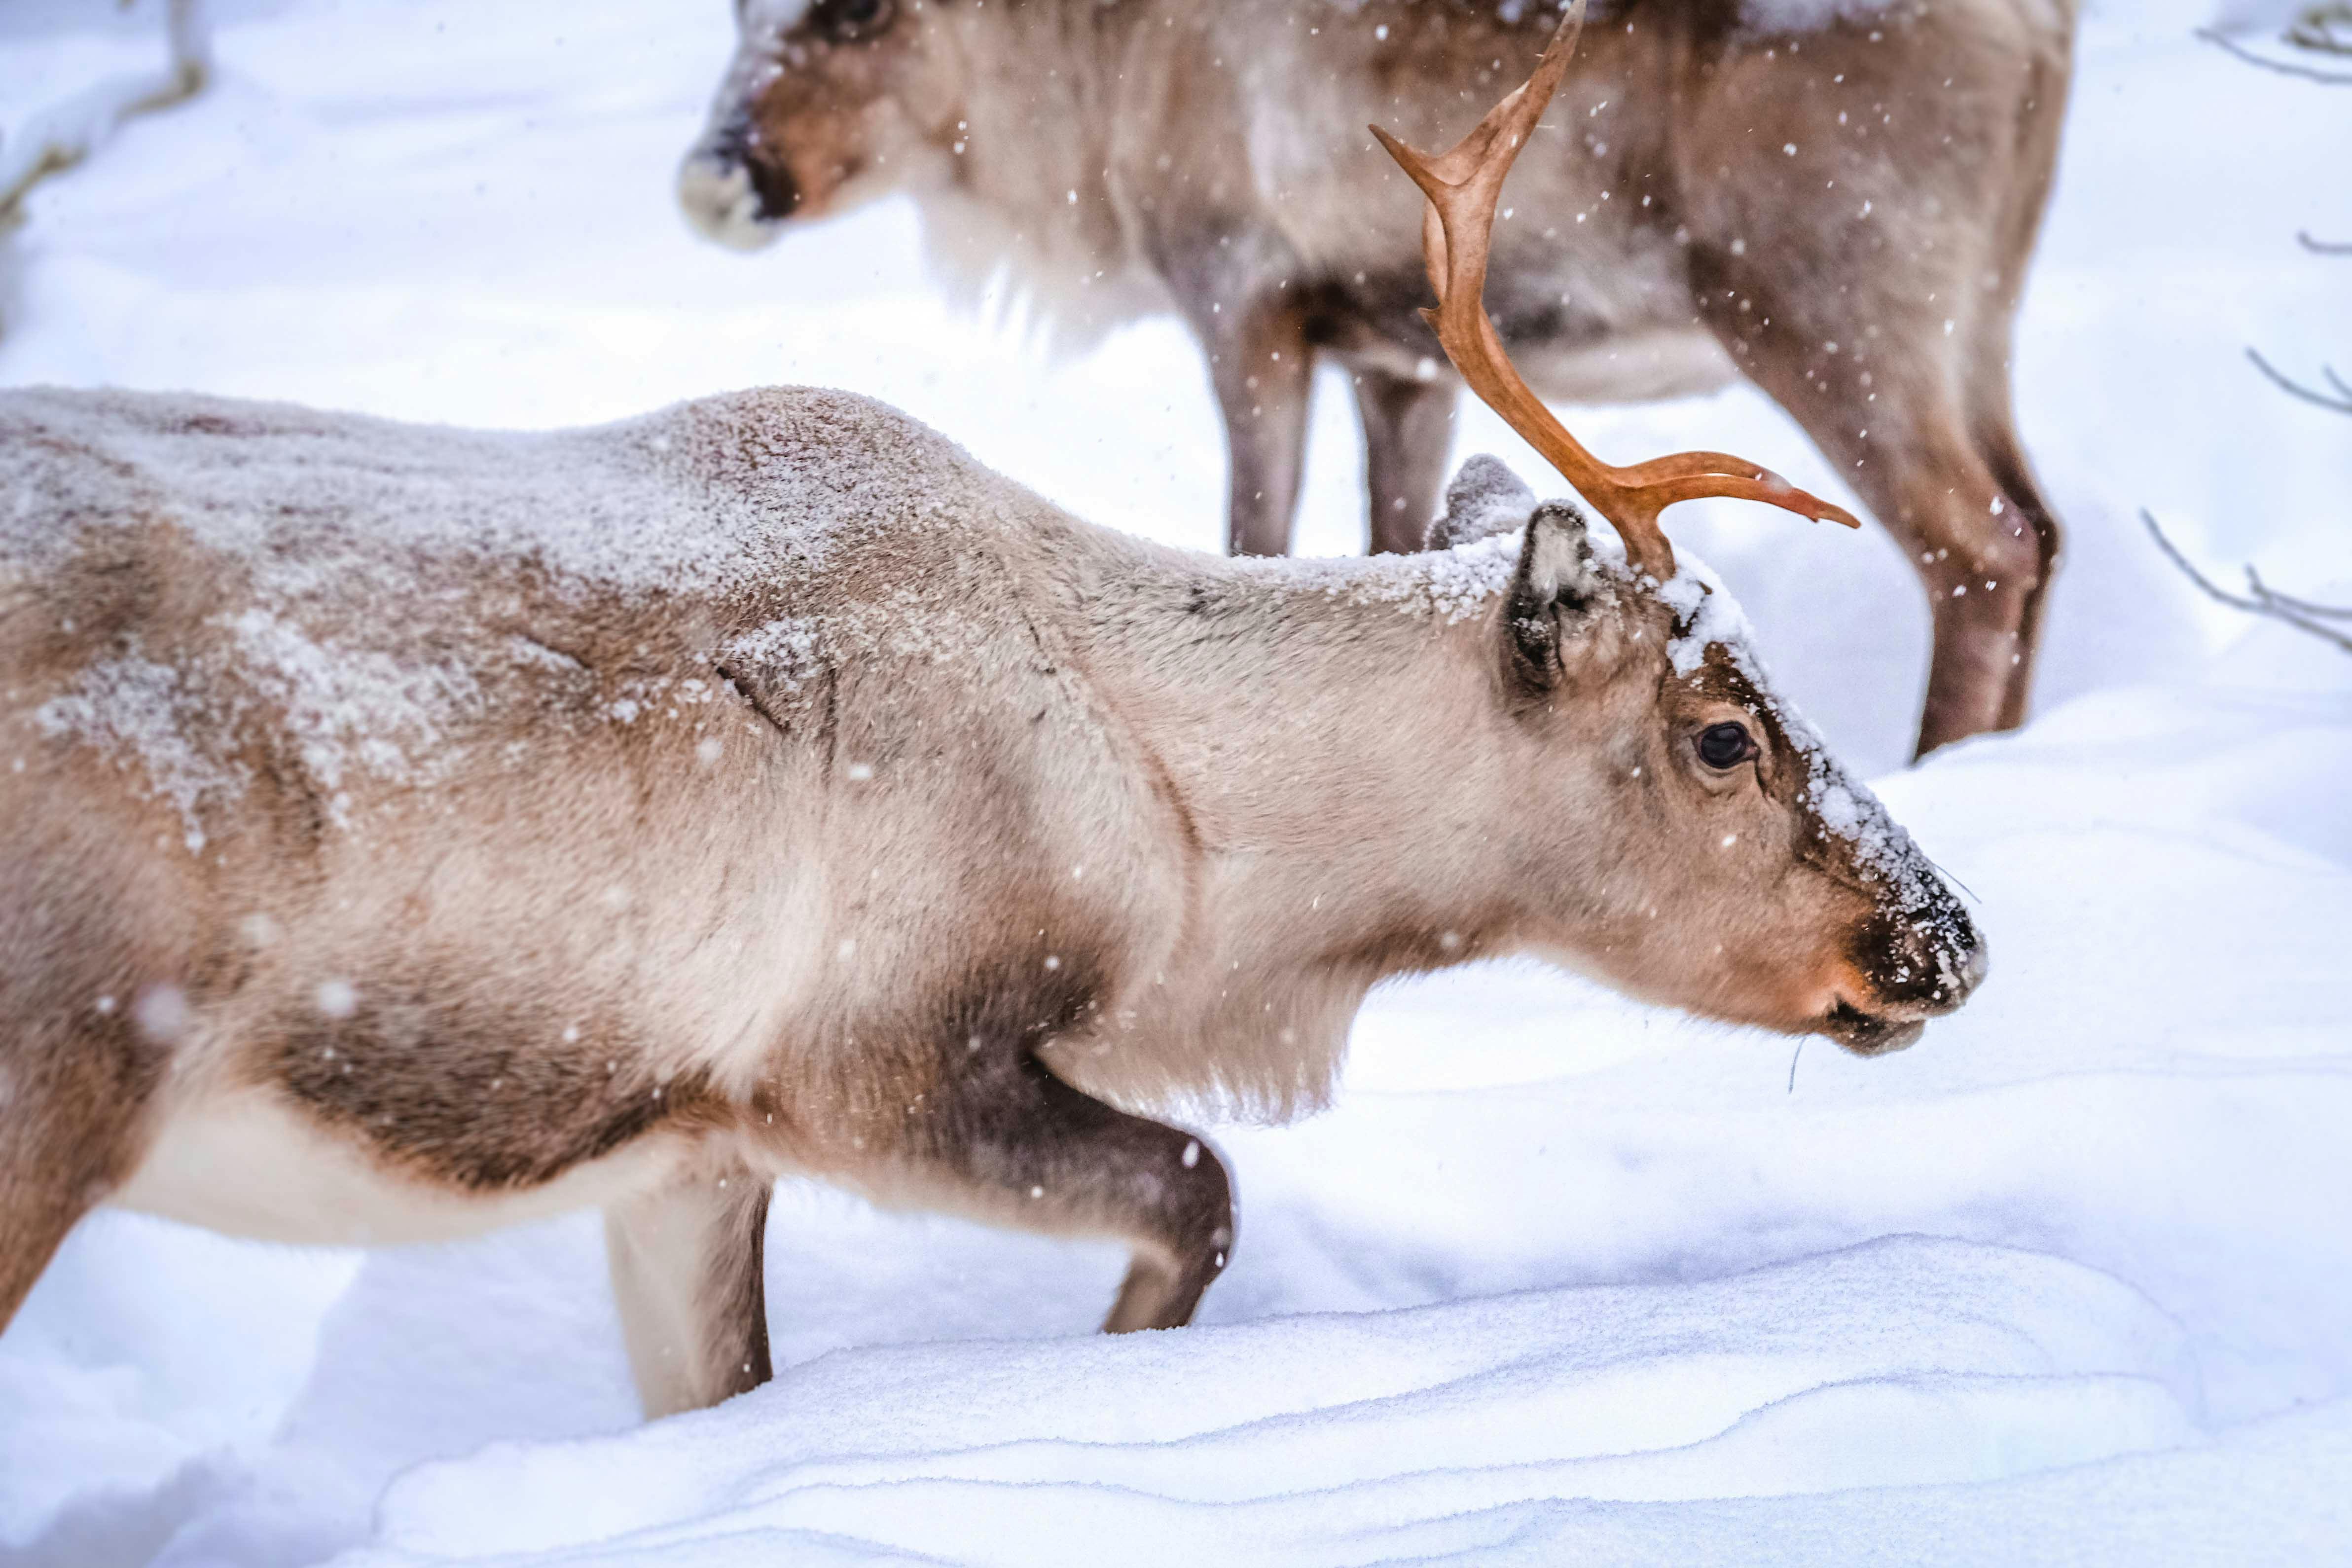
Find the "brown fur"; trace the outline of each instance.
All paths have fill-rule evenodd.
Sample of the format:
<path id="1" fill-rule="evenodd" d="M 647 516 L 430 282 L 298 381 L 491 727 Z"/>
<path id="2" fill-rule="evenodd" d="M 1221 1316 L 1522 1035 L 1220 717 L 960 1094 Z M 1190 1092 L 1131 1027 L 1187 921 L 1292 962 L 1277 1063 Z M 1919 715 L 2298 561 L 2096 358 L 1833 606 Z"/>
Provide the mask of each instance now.
<path id="1" fill-rule="evenodd" d="M 1177 553 L 1077 522 L 888 408 L 838 394 L 783 390 L 715 397 L 604 429 L 500 437 L 194 397 L 49 392 L 1 395 L 0 680 L 0 1322 L 80 1214 L 110 1199 L 251 1235 L 352 1242 L 458 1234 L 587 1203 L 604 1206 L 638 1379 L 654 1411 L 707 1404 L 767 1375 L 757 1254 L 769 1181 L 792 1171 L 1009 1226 L 1123 1238 L 1136 1258 L 1108 1327 L 1181 1324 L 1233 1246 L 1228 1179 L 1213 1151 L 1154 1115 L 1294 1113 L 1326 1098 L 1355 1008 L 1381 977 L 1518 950 L 1570 961 L 1639 995 L 1874 1051 L 1901 1044 L 1976 984 L 1983 952 L 1966 917 L 1916 850 L 1763 690 L 1737 634 L 1689 636 L 1703 585 L 1636 583 L 1563 507 L 1449 552 L 1330 564 L 1236 562 Z M 1701 764 L 1692 737 L 1729 720 L 1752 729 L 1760 754 L 1726 772 Z"/>
<path id="2" fill-rule="evenodd" d="M 2060 542 L 2013 428 L 2008 381 L 2011 323 L 2053 173 L 2071 69 L 2072 0 L 1898 0 L 1798 35 L 1748 26 L 1738 0 L 1623 0 L 1597 9 L 1566 86 L 1507 188 L 1486 300 L 1504 342 L 1539 394 L 1570 402 L 1676 395 L 1744 372 L 1794 416 L 1902 545 L 1929 595 L 1936 639 L 1918 749 L 2022 721 L 2042 605 Z M 822 0 L 781 32 L 751 6 L 741 52 L 681 178 L 681 198 L 706 231 L 744 246 L 895 187 L 922 203 L 931 247 L 956 278 L 984 280 L 1008 261 L 1060 327 L 1081 336 L 1143 310 L 1173 306 L 1202 340 L 1228 435 L 1230 546 L 1238 553 L 1285 551 L 1301 471 L 1314 360 L 1332 354 L 1354 374 L 1366 437 L 1373 548 L 1417 550 L 1442 479 L 1455 382 L 1417 310 L 1431 301 L 1419 258 L 1420 198 L 1363 130 L 1377 121 L 1416 146 L 1447 147 L 1528 70 L 1554 19 L 1540 5 L 1509 23 L 1488 0 L 1222 0 L 886 1 L 883 24 L 837 37 L 841 0 Z"/>

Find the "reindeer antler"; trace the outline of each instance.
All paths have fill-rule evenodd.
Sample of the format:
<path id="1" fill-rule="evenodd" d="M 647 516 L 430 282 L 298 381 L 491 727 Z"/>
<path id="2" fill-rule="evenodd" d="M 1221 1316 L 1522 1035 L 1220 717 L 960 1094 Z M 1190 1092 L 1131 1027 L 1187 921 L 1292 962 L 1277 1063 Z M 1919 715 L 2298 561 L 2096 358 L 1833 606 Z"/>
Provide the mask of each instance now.
<path id="1" fill-rule="evenodd" d="M 1423 234 L 1426 268 L 1440 306 L 1424 312 L 1449 357 L 1472 389 L 1616 526 L 1633 566 L 1664 582 L 1675 573 L 1673 550 L 1656 521 L 1660 511 L 1677 501 L 1717 495 L 1762 501 L 1814 520 L 1860 526 L 1852 515 L 1745 459 L 1717 452 L 1685 452 L 1621 468 L 1601 462 L 1580 444 L 1528 387 L 1505 352 L 1482 301 L 1498 195 L 1514 161 L 1553 96 L 1581 34 L 1587 0 L 1577 0 L 1549 41 L 1530 79 L 1502 100 L 1452 150 L 1435 158 L 1419 152 L 1376 125 L 1370 132 L 1428 197 Z"/>

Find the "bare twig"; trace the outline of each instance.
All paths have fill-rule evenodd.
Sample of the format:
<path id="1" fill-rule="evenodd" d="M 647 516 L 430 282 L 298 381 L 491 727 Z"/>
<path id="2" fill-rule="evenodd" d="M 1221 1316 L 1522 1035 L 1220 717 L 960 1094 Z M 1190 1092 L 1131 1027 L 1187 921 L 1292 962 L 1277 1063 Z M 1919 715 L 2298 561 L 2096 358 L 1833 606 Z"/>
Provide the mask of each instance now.
<path id="1" fill-rule="evenodd" d="M 2308 231 L 2300 231 L 2297 237 L 2300 243 L 2307 249 L 2315 254 L 2333 256 L 2352 256 L 2352 242 L 2330 242 L 2318 240 Z"/>
<path id="2" fill-rule="evenodd" d="M 2352 391 L 2331 367 L 2323 367 L 2322 374 L 2340 395 L 2331 396 L 2301 384 L 2270 364 L 2257 350 L 2248 346 L 2245 352 L 2249 359 L 2263 375 L 2281 389 L 2300 399 L 2332 411 L 2352 415 Z"/>
<path id="3" fill-rule="evenodd" d="M 2352 85 L 2352 74 L 2326 71 L 2290 61 L 2273 59 L 2246 48 L 2216 29 L 2199 28 L 2195 36 L 2246 63 L 2284 75 L 2330 85 Z"/>
<path id="4" fill-rule="evenodd" d="M 2252 590 L 2264 602 L 2278 605 L 2300 614 L 2316 618 L 2352 622 L 2352 607 L 2338 607 L 2321 605 L 2287 595 L 2272 589 L 2261 580 L 2255 568 L 2250 565 L 2245 568 Z"/>
<path id="5" fill-rule="evenodd" d="M 19 133 L 25 151 L 12 153 L 0 149 L 0 233 L 22 222 L 26 195 L 43 181 L 82 162 L 130 119 L 183 102 L 201 90 L 211 74 L 209 34 L 200 0 L 168 0 L 166 22 L 170 60 L 160 73 L 113 79 L 64 101 L 30 120 Z"/>
<path id="6" fill-rule="evenodd" d="M 2208 596 L 2233 608 L 2281 621 L 2352 655 L 2352 637 L 2323 623 L 2329 620 L 2352 621 L 2352 608 L 2324 607 L 2282 595 L 2268 588 L 2251 566 L 2246 569 L 2252 597 L 2232 595 L 2207 579 L 2168 539 L 2151 512 L 2143 508 L 2142 518 L 2149 532 L 2166 557 Z"/>

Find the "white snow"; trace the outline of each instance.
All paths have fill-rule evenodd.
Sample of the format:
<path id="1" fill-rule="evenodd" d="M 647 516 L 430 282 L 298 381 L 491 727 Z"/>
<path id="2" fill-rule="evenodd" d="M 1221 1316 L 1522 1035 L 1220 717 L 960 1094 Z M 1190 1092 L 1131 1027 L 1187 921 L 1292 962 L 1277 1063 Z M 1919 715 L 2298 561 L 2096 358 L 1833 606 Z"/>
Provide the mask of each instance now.
<path id="1" fill-rule="evenodd" d="M 156 51 L 168 57 L 162 69 L 129 73 L 89 86 L 13 127 L 8 141 L 0 143 L 0 230 L 19 220 L 25 197 L 36 184 L 79 163 L 103 146 L 131 118 L 173 106 L 202 88 L 210 69 L 208 24 L 200 0 L 169 0 Z"/>
<path id="2" fill-rule="evenodd" d="M 203 701 L 177 668 L 143 657 L 135 647 L 122 657 L 95 664 L 81 671 L 70 690 L 40 705 L 33 716 L 46 735 L 72 735 L 96 743 L 123 765 L 140 764 L 146 791 L 173 805 L 184 820 L 186 848 L 195 854 L 206 844 L 200 809 L 207 801 L 241 794 L 248 780 L 248 770 L 190 738 L 202 731 Z"/>
<path id="3" fill-rule="evenodd" d="M 2352 142 L 2352 96 L 2259 74 L 2187 37 L 2210 0 L 2092 8 L 2063 178 L 2017 350 L 2021 426 L 2071 533 L 2032 728 L 1898 772 L 1925 660 L 1921 595 L 1885 540 L 1713 502 L 1667 519 L 1686 568 L 1711 560 L 1753 620 L 1749 645 L 1916 840 L 1969 889 L 1994 957 L 1984 992 L 1907 1053 L 1874 1062 L 1652 1012 L 1532 965 L 1488 965 L 1381 992 L 1359 1023 L 1339 1108 L 1296 1128 L 1212 1128 L 1244 1202 L 1236 1256 L 1192 1332 L 1094 1339 L 1120 1264 L 1109 1250 L 894 1215 L 813 1186 L 780 1193 L 768 1250 L 778 1382 L 711 1413 L 640 1426 L 591 1215 L 461 1246 L 355 1253 L 266 1248 L 113 1213 L 79 1230 L 0 1342 L 0 1562 L 45 1565 L 877 1563 L 2314 1563 L 2352 1560 L 2352 1036 L 2342 985 L 2352 913 L 2352 659 L 2203 602 L 2147 545 L 2136 511 L 2152 505 L 2193 559 L 2320 599 L 2352 599 L 2352 423 L 2282 397 L 2242 362 L 2249 342 L 2299 375 L 2352 358 L 2345 262 L 2300 251 L 2294 234 L 2352 238 L 2352 186 L 2315 175 Z M 33 193 L 1 311 L 0 382 L 183 387 L 467 426 L 542 428 L 629 417 L 677 399 L 758 382 L 835 384 L 888 399 L 1085 516 L 1204 549 L 1222 532 L 1223 447 L 1192 347 L 1172 323 L 1147 322 L 1058 367 L 942 302 L 904 205 L 863 213 L 748 259 L 695 242 L 671 207 L 671 176 L 733 48 L 728 5 L 272 2 L 216 6 L 215 85 Z M 160 11 L 16 0 L 0 12 L 0 132 L 110 74 L 152 68 Z M 1612 461 L 1698 447 L 1745 452 L 1839 500 L 1838 479 L 1761 397 L 1744 391 L 1570 420 Z M 356 701 L 432 717 L 436 693 L 365 662 L 365 642 L 271 605 L 287 679 L 315 695 L 318 742 L 364 767 L 338 716 Z M 1325 381 L 1301 531 L 1310 551 L 1360 546 L 1360 458 L 1339 384 Z M 172 716 L 176 676 L 130 649 L 49 716 L 131 738 Z M 1510 569 L 1508 534 L 1343 584 L 1434 614 Z M 1457 451 L 1497 450 L 1547 494 L 1538 462 L 1483 411 L 1465 412 Z M 580 547 L 625 573 L 675 543 L 589 528 Z M 788 668 L 806 629 L 779 622 L 754 640 Z M 192 754 L 169 789 L 233 787 Z M 167 999 L 110 1004 L 168 1028 Z"/>

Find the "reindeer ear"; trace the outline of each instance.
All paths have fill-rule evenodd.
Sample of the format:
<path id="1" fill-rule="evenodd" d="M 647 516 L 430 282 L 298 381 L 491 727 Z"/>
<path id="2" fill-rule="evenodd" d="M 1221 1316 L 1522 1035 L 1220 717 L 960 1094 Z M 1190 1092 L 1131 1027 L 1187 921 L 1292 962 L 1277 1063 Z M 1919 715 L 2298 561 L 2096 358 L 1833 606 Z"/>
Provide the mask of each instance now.
<path id="1" fill-rule="evenodd" d="M 1587 519 L 1573 505 L 1549 500 L 1538 507 L 1528 521 L 1517 567 L 1505 603 L 1506 656 L 1513 677 L 1528 689 L 1548 689 L 1555 684 L 1562 668 L 1562 643 L 1603 588 L 1590 543 Z"/>
<path id="2" fill-rule="evenodd" d="M 1468 458 L 1446 489 L 1444 512 L 1431 523 L 1425 541 L 1426 549 L 1441 551 L 1522 527 L 1537 502 L 1533 492 L 1501 460 L 1490 455 L 1481 454 Z"/>

